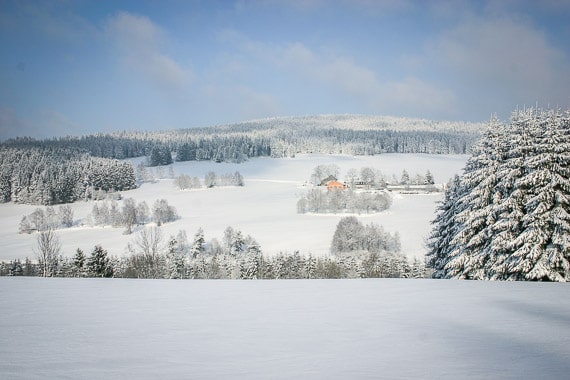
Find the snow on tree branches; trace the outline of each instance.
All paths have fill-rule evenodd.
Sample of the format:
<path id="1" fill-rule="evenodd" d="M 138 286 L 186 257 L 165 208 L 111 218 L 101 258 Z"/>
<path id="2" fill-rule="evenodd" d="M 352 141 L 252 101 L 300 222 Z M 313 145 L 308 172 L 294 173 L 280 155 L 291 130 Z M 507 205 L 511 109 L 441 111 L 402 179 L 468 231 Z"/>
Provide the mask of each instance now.
<path id="1" fill-rule="evenodd" d="M 435 270 L 433 277 L 443 278 L 513 280 L 570 281 L 570 113 L 551 110 L 526 109 L 514 112 L 510 124 L 505 125 L 493 119 L 467 163 L 462 177 L 456 180 L 448 187 L 444 202 L 440 205 L 429 244 L 428 265 Z"/>

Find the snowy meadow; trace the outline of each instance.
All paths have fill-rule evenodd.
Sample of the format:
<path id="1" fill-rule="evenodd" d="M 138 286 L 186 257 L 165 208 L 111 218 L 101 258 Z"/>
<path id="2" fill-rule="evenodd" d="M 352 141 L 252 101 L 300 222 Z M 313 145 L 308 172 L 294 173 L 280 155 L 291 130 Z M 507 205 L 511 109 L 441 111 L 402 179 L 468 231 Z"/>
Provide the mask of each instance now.
<path id="1" fill-rule="evenodd" d="M 155 183 L 144 183 L 137 189 L 121 192 L 121 196 L 152 205 L 156 199 L 165 199 L 177 209 L 180 219 L 162 226 L 164 236 L 175 235 L 183 229 L 190 238 L 201 227 L 204 231 L 207 239 L 214 238 L 221 239 L 228 225 L 256 238 L 264 254 L 292 253 L 297 250 L 303 254 L 328 255 L 335 226 L 343 215 L 339 214 L 318 215 L 297 213 L 296 202 L 307 190 L 307 183 L 316 165 L 339 165 L 341 179 L 350 168 L 374 167 L 387 176 L 400 176 L 404 169 L 412 174 L 423 174 L 429 169 L 438 185 L 445 183 L 455 174 L 459 174 L 467 158 L 461 155 L 389 154 L 366 156 L 308 154 L 290 158 L 254 158 L 240 164 L 205 161 L 176 162 L 168 167 L 159 167 Z M 430 222 L 434 217 L 437 202 L 443 198 L 441 193 L 429 194 L 394 194 L 392 206 L 384 212 L 357 216 L 367 223 L 374 222 L 384 227 L 386 231 L 400 234 L 403 254 L 409 257 L 423 257 L 426 251 L 424 242 L 430 231 Z M 71 257 L 78 248 L 89 253 L 98 243 L 113 256 L 122 256 L 138 230 L 131 235 L 124 235 L 124 228 L 92 227 L 86 221 L 92 210 L 94 201 L 70 203 L 74 213 L 74 227 L 56 230 L 62 245 L 62 255 Z M 37 206 L 8 203 L 0 205 L 0 238 L 3 242 L 0 260 L 23 259 L 27 257 L 34 260 L 36 244 L 35 234 L 18 234 L 20 219 L 35 210 Z M 223 187 L 208 189 L 179 190 L 168 174 L 195 176 L 202 179 L 210 171 L 221 174 L 239 171 L 244 178 L 245 187 Z M 134 165 L 142 159 L 134 159 Z"/>
<path id="2" fill-rule="evenodd" d="M 570 303 L 566 302 L 568 286 L 559 283 L 487 282 L 395 279 L 365 280 L 191 281 L 161 280 L 2 278 L 0 288 L 3 310 L 0 316 L 0 378 L 12 379 L 78 378 L 89 379 L 114 378 L 269 379 L 338 379 L 361 378 L 388 379 L 566 379 L 570 370 Z"/>

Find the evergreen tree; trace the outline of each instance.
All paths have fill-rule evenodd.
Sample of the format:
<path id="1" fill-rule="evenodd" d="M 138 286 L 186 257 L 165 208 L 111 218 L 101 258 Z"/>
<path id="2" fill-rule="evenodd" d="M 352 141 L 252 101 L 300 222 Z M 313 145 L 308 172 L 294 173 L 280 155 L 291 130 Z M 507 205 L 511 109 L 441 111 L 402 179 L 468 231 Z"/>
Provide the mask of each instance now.
<path id="1" fill-rule="evenodd" d="M 183 143 L 185 144 L 180 145 L 177 151 L 176 157 L 176 161 L 182 162 L 183 161 L 189 161 L 196 160 L 196 147 L 194 143 Z"/>
<path id="2" fill-rule="evenodd" d="M 432 174 L 428 169 L 427 171 L 424 178 L 424 183 L 422 184 L 429 185 L 433 185 L 434 183 L 434 178 Z"/>
<path id="3" fill-rule="evenodd" d="M 459 224 L 456 223 L 455 216 L 458 212 L 458 199 L 461 194 L 461 188 L 460 177 L 456 175 L 452 181 L 447 185 L 443 200 L 438 207 L 438 212 L 436 218 L 431 222 L 434 227 L 427 243 L 428 252 L 426 256 L 427 266 L 435 270 L 433 278 L 445 278 L 447 273 L 445 268 L 451 257 L 451 254 L 454 250 L 452 242 L 453 237 L 458 233 Z"/>
<path id="4" fill-rule="evenodd" d="M 178 279 L 183 277 L 184 271 L 184 256 L 179 248 L 179 243 L 175 237 L 171 236 L 167 244 L 166 263 L 167 278 L 174 279 Z"/>
<path id="5" fill-rule="evenodd" d="M 485 267 L 490 256 L 491 244 L 493 233 L 492 228 L 497 218 L 497 206 L 501 196 L 498 190 L 500 181 L 498 174 L 500 169 L 504 162 L 508 152 L 509 136 L 508 131 L 503 124 L 499 123 L 496 119 L 492 119 L 480 142 L 474 149 L 475 153 L 467 162 L 462 179 L 462 191 L 456 202 L 456 208 L 455 221 L 458 225 L 457 234 L 453 237 L 452 246 L 446 267 L 447 275 L 451 277 L 471 279 L 485 279 Z"/>
<path id="6" fill-rule="evenodd" d="M 87 258 L 82 250 L 78 248 L 76 251 L 76 253 L 73 258 L 73 267 L 72 272 L 74 277 L 81 277 L 85 276 L 85 272 L 86 262 Z"/>
<path id="7" fill-rule="evenodd" d="M 521 233 L 516 237 L 514 250 L 507 261 L 507 277 L 513 279 L 564 281 L 570 280 L 570 129 L 569 118 L 556 111 L 543 111 L 531 110 L 525 116 L 528 126 L 529 133 L 533 142 L 532 151 L 525 159 L 523 176 L 516 182 L 516 186 L 526 190 L 525 213 L 521 220 Z"/>
<path id="8" fill-rule="evenodd" d="M 199 228 L 195 235 L 194 234 L 194 238 L 190 251 L 190 253 L 193 258 L 195 258 L 199 255 L 203 254 L 205 251 L 205 241 L 204 232 L 202 228 Z"/>
<path id="9" fill-rule="evenodd" d="M 409 173 L 405 170 L 403 170 L 402 173 L 400 181 L 401 186 L 402 185 L 409 185 L 410 183 L 410 178 Z"/>
<path id="10" fill-rule="evenodd" d="M 509 125 L 505 126 L 493 120 L 468 162 L 459 184 L 448 189 L 444 203 L 440 209 L 429 244 L 428 266 L 435 269 L 434 277 L 445 278 L 570 281 L 570 116 L 557 111 L 529 109 L 515 112 Z"/>
<path id="11" fill-rule="evenodd" d="M 109 259 L 107 251 L 103 249 L 100 245 L 96 245 L 87 261 L 86 265 L 88 273 L 92 277 L 113 277 L 113 268 Z"/>

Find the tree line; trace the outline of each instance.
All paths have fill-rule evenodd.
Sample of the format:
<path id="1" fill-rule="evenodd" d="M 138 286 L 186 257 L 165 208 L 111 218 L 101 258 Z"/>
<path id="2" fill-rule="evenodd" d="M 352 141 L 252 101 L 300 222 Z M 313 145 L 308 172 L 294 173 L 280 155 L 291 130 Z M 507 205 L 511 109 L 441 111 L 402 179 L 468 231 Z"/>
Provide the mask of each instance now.
<path id="1" fill-rule="evenodd" d="M 198 230 L 192 239 L 188 239 L 183 229 L 176 235 L 165 237 L 160 227 L 156 226 L 143 228 L 126 247 L 127 255 L 120 257 L 112 256 L 100 245 L 96 245 L 89 254 L 78 248 L 73 257 L 64 257 L 61 253 L 61 244 L 57 235 L 52 228 L 37 233 L 36 262 L 27 259 L 0 263 L 0 275 L 16 275 L 58 277 L 108 277 L 131 278 L 212 279 L 284 279 L 349 278 L 421 278 L 426 276 L 426 268 L 419 259 L 410 260 L 400 253 L 399 237 L 386 232 L 379 226 L 372 224 L 364 226 L 354 217 L 347 217 L 339 222 L 332 241 L 330 256 L 301 255 L 297 250 L 291 254 L 282 253 L 272 256 L 264 255 L 259 245 L 253 237 L 231 227 L 225 229 L 222 240 L 215 239 L 206 240 L 202 229 Z M 354 229 L 359 229 L 358 238 L 354 238 Z"/>
<path id="2" fill-rule="evenodd" d="M 271 119 L 220 126 L 151 132 L 127 131 L 78 137 L 68 137 L 37 140 L 30 138 L 18 138 L 5 141 L 1 146 L 22 149 L 39 148 L 50 150 L 74 150 L 93 157 L 120 159 L 148 156 L 150 166 L 168 165 L 174 159 L 178 161 L 209 160 L 220 162 L 242 162 L 252 157 L 289 157 L 302 153 L 312 153 L 366 155 L 392 153 L 466 154 L 477 138 L 476 125 L 459 122 L 437 122 L 425 120 L 354 117 L 347 118 L 342 116 L 330 117 L 323 116 L 311 118 L 291 118 Z"/>
<path id="3" fill-rule="evenodd" d="M 54 266 L 44 268 L 42 264 L 26 259 L 0 263 L 0 276 L 41 276 L 45 273 L 52 277 L 100 277 L 166 279 L 335 279 L 362 278 L 425 278 L 427 273 L 423 261 L 416 258 L 411 260 L 402 254 L 374 253 L 357 253 L 332 256 L 301 255 L 298 251 L 269 256 L 259 253 L 247 252 L 236 256 L 227 254 L 201 255 L 195 257 L 189 256 L 178 256 L 174 250 L 152 256 L 132 255 L 119 257 L 110 255 L 101 245 L 97 245 L 86 255 L 81 249 L 71 258 L 61 256 Z"/>

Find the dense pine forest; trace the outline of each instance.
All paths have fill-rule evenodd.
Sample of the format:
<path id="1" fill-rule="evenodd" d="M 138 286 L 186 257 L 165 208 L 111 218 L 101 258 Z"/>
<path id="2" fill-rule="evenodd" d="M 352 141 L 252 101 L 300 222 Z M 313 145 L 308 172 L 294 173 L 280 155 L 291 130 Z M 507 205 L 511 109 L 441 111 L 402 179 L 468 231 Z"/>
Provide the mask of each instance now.
<path id="1" fill-rule="evenodd" d="M 528 109 L 516 111 L 507 125 L 493 119 L 474 150 L 461 177 L 456 177 L 449 186 L 434 223 L 434 228 L 429 244 L 428 265 L 435 270 L 434 277 L 443 278 L 508 280 L 570 281 L 570 113 L 551 110 Z"/>
<path id="2" fill-rule="evenodd" d="M 134 168 L 130 163 L 117 160 L 90 156 L 89 154 L 72 148 L 58 148 L 37 142 L 37 144 L 30 144 L 24 148 L 5 145 L 0 149 L 0 202 L 8 202 L 51 205 L 55 204 L 68 203 L 83 199 L 90 199 L 99 191 L 120 191 L 132 189 L 136 187 Z"/>

